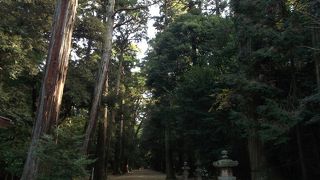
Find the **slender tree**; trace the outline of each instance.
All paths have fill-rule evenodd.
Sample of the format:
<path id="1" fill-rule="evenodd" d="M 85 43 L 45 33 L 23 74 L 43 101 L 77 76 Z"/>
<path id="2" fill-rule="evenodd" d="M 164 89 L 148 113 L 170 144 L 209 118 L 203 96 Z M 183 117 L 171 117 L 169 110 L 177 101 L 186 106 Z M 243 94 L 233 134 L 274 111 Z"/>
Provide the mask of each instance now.
<path id="1" fill-rule="evenodd" d="M 107 17 L 106 28 L 106 33 L 104 39 L 103 53 L 101 63 L 99 74 L 95 88 L 94 95 L 91 108 L 90 111 L 90 115 L 88 125 L 86 130 L 84 142 L 82 148 L 83 153 L 87 153 L 88 148 L 90 141 L 91 138 L 93 134 L 93 131 L 97 121 L 98 111 L 101 99 L 102 94 L 106 83 L 105 83 L 108 71 L 109 71 L 109 64 L 111 57 L 112 42 L 112 38 L 114 22 L 114 12 L 115 0 L 109 0 L 107 4 L 106 19 Z"/>
<path id="2" fill-rule="evenodd" d="M 96 152 L 97 158 L 95 169 L 94 174 L 95 172 L 94 179 L 97 180 L 102 180 L 106 179 L 107 173 L 106 174 L 107 156 L 106 152 L 107 153 L 106 149 L 107 145 L 107 135 L 109 136 L 112 134 L 108 135 L 107 132 L 108 126 L 110 126 L 108 122 L 108 108 L 107 106 L 104 106 L 100 107 L 100 114 L 98 126 L 98 135 Z M 108 83 L 109 77 L 108 79 L 109 75 L 107 74 L 105 82 L 103 95 L 106 96 L 108 95 L 109 81 Z"/>
<path id="3" fill-rule="evenodd" d="M 313 53 L 313 58 L 315 65 L 316 78 L 317 86 L 317 91 L 320 92 L 320 52 L 319 48 L 320 46 L 320 36 L 319 23 L 317 23 L 317 19 L 319 19 L 320 15 L 319 11 L 320 9 L 320 2 L 315 0 L 311 0 L 310 3 L 311 16 L 314 18 L 315 18 L 314 23 L 312 23 L 312 42 L 314 50 Z"/>
<path id="4" fill-rule="evenodd" d="M 115 149 L 119 149 L 118 150 L 116 153 L 115 158 L 115 162 L 114 173 L 119 174 L 121 173 L 121 166 L 120 168 L 121 162 L 121 155 L 122 147 L 123 125 L 123 119 L 122 114 L 120 114 L 119 139 L 119 147 Z M 121 51 L 119 57 L 119 63 L 117 75 L 116 79 L 115 94 L 117 100 L 120 105 L 122 103 L 119 94 L 120 96 L 120 87 L 122 75 L 123 61 L 123 51 Z M 117 114 L 117 112 L 115 108 L 113 108 L 111 114 L 111 122 L 114 123 L 115 123 Z"/>
<path id="5" fill-rule="evenodd" d="M 68 66 L 68 62 L 71 48 L 71 41 L 75 19 L 78 2 L 77 0 L 58 0 L 56 7 L 53 26 L 51 35 L 51 39 L 46 64 L 46 68 L 41 90 L 39 101 L 39 106 L 37 112 L 37 118 L 34 127 L 30 146 L 21 179 L 24 180 L 31 180 L 36 179 L 39 166 L 39 160 L 35 154 L 36 148 L 40 138 L 45 134 L 49 132 L 55 123 L 57 122 L 59 113 Z"/>

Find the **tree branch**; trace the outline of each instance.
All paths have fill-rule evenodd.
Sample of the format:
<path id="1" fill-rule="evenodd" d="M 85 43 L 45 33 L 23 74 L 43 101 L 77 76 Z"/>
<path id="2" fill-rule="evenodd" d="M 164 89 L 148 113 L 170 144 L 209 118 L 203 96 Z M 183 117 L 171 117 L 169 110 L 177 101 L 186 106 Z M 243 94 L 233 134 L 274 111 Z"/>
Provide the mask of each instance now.
<path id="1" fill-rule="evenodd" d="M 142 6 L 138 6 L 130 8 L 122 8 L 115 10 L 115 13 L 114 14 L 124 11 L 132 11 L 142 9 L 146 9 L 151 5 L 140 5 Z"/>
<path id="2" fill-rule="evenodd" d="M 319 48 L 315 48 L 308 46 L 299 46 L 297 47 L 301 47 L 309 49 L 316 51 L 320 51 L 320 49 Z"/>
<path id="3" fill-rule="evenodd" d="M 115 29 L 135 19 L 133 17 L 120 23 L 118 23 L 114 26 L 114 30 Z"/>

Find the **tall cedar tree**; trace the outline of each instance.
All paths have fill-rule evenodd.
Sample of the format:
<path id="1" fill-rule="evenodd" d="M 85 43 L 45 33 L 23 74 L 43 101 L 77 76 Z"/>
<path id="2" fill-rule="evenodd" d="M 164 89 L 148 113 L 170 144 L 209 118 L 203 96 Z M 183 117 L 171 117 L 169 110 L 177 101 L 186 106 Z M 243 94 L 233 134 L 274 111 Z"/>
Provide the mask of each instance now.
<path id="1" fill-rule="evenodd" d="M 112 38 L 114 22 L 114 12 L 115 0 L 109 0 L 107 8 L 106 16 L 107 20 L 106 25 L 106 33 L 104 38 L 103 47 L 103 52 L 100 70 L 98 80 L 97 78 L 97 83 L 95 87 L 94 96 L 92 104 L 90 111 L 90 115 L 88 125 L 86 130 L 85 137 L 82 149 L 84 153 L 87 153 L 91 137 L 92 137 L 94 128 L 96 124 L 97 120 L 98 111 L 101 99 L 102 94 L 107 85 L 106 82 L 105 84 L 107 75 L 109 68 L 109 64 L 111 57 L 112 42 Z"/>
<path id="2" fill-rule="evenodd" d="M 36 179 L 39 168 L 39 160 L 35 154 L 36 148 L 40 138 L 45 134 L 49 133 L 54 124 L 57 122 L 61 103 L 68 65 L 71 48 L 71 41 L 75 19 L 78 2 L 77 0 L 60 0 L 57 1 L 50 43 L 46 65 L 46 69 L 44 78 L 42 84 L 38 110 L 37 111 L 37 118 L 34 127 L 30 146 L 22 175 L 21 180 L 31 180 Z"/>

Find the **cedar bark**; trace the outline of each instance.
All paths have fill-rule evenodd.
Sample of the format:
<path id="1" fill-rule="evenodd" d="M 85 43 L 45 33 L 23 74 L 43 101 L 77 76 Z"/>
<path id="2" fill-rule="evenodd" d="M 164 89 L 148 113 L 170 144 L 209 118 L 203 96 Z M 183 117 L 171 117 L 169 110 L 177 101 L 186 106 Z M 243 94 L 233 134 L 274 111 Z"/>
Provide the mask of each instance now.
<path id="1" fill-rule="evenodd" d="M 87 128 L 86 130 L 84 142 L 82 148 L 83 153 L 87 154 L 88 149 L 89 145 L 93 132 L 93 130 L 96 124 L 97 120 L 98 111 L 100 103 L 104 85 L 105 85 L 105 81 L 109 68 L 109 64 L 111 56 L 112 43 L 112 39 L 114 20 L 114 12 L 115 0 L 109 0 L 109 1 L 106 14 L 107 19 L 106 28 L 106 32 L 104 42 L 105 47 L 104 48 L 101 64 L 101 68 L 97 82 L 97 83 L 95 87 L 94 96 L 90 112 L 90 116 Z"/>
<path id="2" fill-rule="evenodd" d="M 297 143 L 298 147 L 299 159 L 301 170 L 301 172 L 302 180 L 307 180 L 308 178 L 307 174 L 307 170 L 306 166 L 305 161 L 303 150 L 302 140 L 301 135 L 301 129 L 300 124 L 297 124 L 296 131 Z"/>
<path id="3" fill-rule="evenodd" d="M 254 103 L 247 107 L 252 107 L 249 109 L 247 109 L 247 115 L 253 122 L 253 126 L 249 131 L 249 136 L 247 137 L 250 168 L 251 180 L 265 180 L 267 177 L 265 173 L 266 164 L 266 160 L 263 148 L 263 143 L 260 138 L 258 132 L 259 123 L 256 116 L 255 110 L 257 105 Z M 241 20 L 239 19 L 240 15 L 240 0 L 234 0 L 233 5 L 236 21 L 236 31 L 238 32 L 239 44 L 239 61 L 244 64 L 248 64 L 247 59 L 249 59 L 252 53 L 252 38 L 246 30 L 242 32 L 240 29 Z"/>
<path id="4" fill-rule="evenodd" d="M 320 55 L 319 51 L 314 50 L 316 51 L 313 52 L 313 58 L 315 65 L 316 80 L 317 86 L 317 92 L 320 92 Z M 317 49 L 320 47 L 319 45 L 320 37 L 318 28 L 313 28 L 312 33 L 312 37 L 313 47 Z"/>
<path id="5" fill-rule="evenodd" d="M 292 81 L 290 87 L 290 91 L 288 101 L 289 101 L 288 105 L 288 109 L 292 111 L 296 110 L 297 108 L 298 101 L 297 97 L 296 76 L 296 71 L 295 62 L 293 57 L 292 56 L 290 61 L 291 63 L 291 67 Z M 304 156 L 302 139 L 301 136 L 301 125 L 299 122 L 296 126 L 295 130 L 297 141 L 298 150 L 299 158 L 299 162 L 301 170 L 301 174 L 302 178 L 301 180 L 307 180 L 307 170 Z"/>
<path id="6" fill-rule="evenodd" d="M 109 158 L 109 151 L 111 146 L 112 132 L 115 126 L 115 130 L 116 128 L 116 124 L 115 120 L 116 116 L 116 110 L 113 108 L 111 111 L 111 117 L 109 123 L 106 142 L 107 147 L 106 156 L 106 163 L 108 162 Z M 115 89 L 116 93 L 116 99 L 118 99 L 120 91 L 120 82 L 121 78 L 122 62 L 123 58 L 119 58 L 119 67 L 116 81 L 116 85 Z M 114 163 L 114 173 L 119 174 L 120 172 L 119 168 L 116 168 L 120 166 L 116 164 L 121 164 L 117 161 L 118 162 Z M 117 154 L 117 151 L 114 153 Z M 117 158 L 116 156 L 115 158 Z M 117 171 L 119 172 L 116 172 Z"/>
<path id="7" fill-rule="evenodd" d="M 165 150 L 166 168 L 166 180 L 172 180 L 176 179 L 175 176 L 174 170 L 173 170 L 172 153 L 171 145 L 170 140 L 171 135 L 170 130 L 170 126 L 167 121 L 165 129 Z"/>
<path id="8" fill-rule="evenodd" d="M 313 54 L 313 58 L 315 65 L 316 80 L 317 86 L 317 92 L 320 92 L 320 52 L 316 50 L 314 50 Z M 312 22 L 312 26 L 314 26 L 311 31 L 312 31 L 312 44 L 313 48 L 318 49 L 319 49 L 320 45 L 320 33 L 319 26 L 317 22 Z M 318 12 L 319 12 L 320 8 L 320 2 L 315 0 L 310 0 L 309 4 L 310 8 L 309 10 L 311 15 L 318 19 L 320 16 Z M 315 19 L 314 21 L 316 21 Z"/>
<path id="9" fill-rule="evenodd" d="M 263 143 L 261 141 L 259 137 L 258 132 L 256 128 L 253 128 L 248 138 L 248 147 L 250 164 L 251 176 L 251 180 L 266 180 L 267 177 L 265 172 L 266 164 L 266 159 L 264 155 L 263 147 Z"/>
<path id="10" fill-rule="evenodd" d="M 167 119 L 171 117 L 165 117 L 167 118 L 165 124 L 165 130 L 164 128 L 165 137 L 164 142 L 165 140 L 165 166 L 166 176 L 166 180 L 174 180 L 176 179 L 174 170 L 173 165 L 172 153 L 171 140 L 171 126 L 170 121 L 171 120 Z M 169 104 L 170 110 L 172 107 L 172 102 L 169 102 L 170 106 Z"/>
<path id="11" fill-rule="evenodd" d="M 106 148 L 107 139 L 108 119 L 108 107 L 106 106 L 100 108 L 101 117 L 99 123 L 97 146 L 96 151 L 97 159 L 95 167 L 94 178 L 96 180 L 105 180 L 107 175 L 106 172 L 107 161 Z M 109 86 L 108 79 L 108 73 L 105 81 L 104 94 L 105 96 L 108 95 L 108 90 Z"/>
<path id="12" fill-rule="evenodd" d="M 119 133 L 119 152 L 116 152 L 114 172 L 116 174 L 121 174 L 121 158 L 122 142 L 123 124 L 123 120 L 122 116 L 120 120 Z M 121 50 L 119 57 L 119 65 L 117 75 L 115 91 L 116 95 L 117 102 L 119 102 L 120 87 L 121 81 L 121 77 L 123 66 L 123 56 L 124 52 L 122 51 Z M 112 111 L 111 120 L 114 124 L 115 123 L 115 119 L 117 114 L 116 109 L 113 108 Z"/>
<path id="13" fill-rule="evenodd" d="M 105 162 L 105 167 L 107 167 L 107 163 L 109 162 L 109 158 L 111 143 L 112 137 L 112 133 L 114 125 L 110 118 L 109 117 L 108 122 L 107 134 L 106 143 L 106 153 L 105 151 L 106 155 Z M 109 174 L 105 175 L 108 176 L 108 175 Z"/>
<path id="14" fill-rule="evenodd" d="M 68 62 L 71 49 L 71 41 L 75 19 L 78 0 L 58 0 L 56 7 L 49 48 L 46 64 L 46 70 L 42 85 L 39 101 L 39 106 L 37 112 L 37 116 L 33 130 L 31 141 L 21 180 L 31 180 L 36 179 L 39 166 L 39 158 L 34 154 L 39 140 L 45 133 L 49 133 L 52 127 L 57 121 L 61 104 L 62 97 L 68 66 Z"/>

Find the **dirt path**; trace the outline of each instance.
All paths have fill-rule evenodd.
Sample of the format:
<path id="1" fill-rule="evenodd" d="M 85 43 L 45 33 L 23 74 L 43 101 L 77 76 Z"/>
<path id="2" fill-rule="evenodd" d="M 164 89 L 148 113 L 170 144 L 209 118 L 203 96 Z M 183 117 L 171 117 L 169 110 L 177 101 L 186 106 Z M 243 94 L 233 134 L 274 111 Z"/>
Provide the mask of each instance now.
<path id="1" fill-rule="evenodd" d="M 158 172 L 146 169 L 142 169 L 144 170 L 134 170 L 131 172 L 125 175 L 121 176 L 109 176 L 108 179 L 111 180 L 165 180 L 165 174 Z"/>

